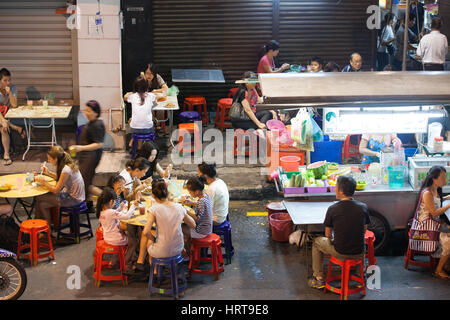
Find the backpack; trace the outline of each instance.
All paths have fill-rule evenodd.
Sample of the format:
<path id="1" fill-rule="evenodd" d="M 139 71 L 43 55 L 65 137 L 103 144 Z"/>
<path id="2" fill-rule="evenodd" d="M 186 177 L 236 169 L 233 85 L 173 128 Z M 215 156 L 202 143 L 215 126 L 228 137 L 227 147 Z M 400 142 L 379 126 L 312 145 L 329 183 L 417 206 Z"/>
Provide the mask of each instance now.
<path id="1" fill-rule="evenodd" d="M 0 215 L 0 248 L 5 249 L 14 253 L 17 252 L 19 232 L 20 228 L 12 217 L 8 217 L 7 215 Z"/>

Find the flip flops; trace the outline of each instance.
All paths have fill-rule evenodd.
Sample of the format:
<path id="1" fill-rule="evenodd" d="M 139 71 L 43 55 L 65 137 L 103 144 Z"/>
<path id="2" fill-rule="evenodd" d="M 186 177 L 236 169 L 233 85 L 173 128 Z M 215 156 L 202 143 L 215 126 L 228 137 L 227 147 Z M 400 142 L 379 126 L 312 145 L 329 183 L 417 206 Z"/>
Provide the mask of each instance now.
<path id="1" fill-rule="evenodd" d="M 446 280 L 450 279 L 450 276 L 444 273 L 438 273 L 434 272 L 433 275 L 435 277 L 441 279 Z"/>
<path id="2" fill-rule="evenodd" d="M 12 160 L 9 158 L 4 158 L 3 161 L 4 161 L 4 165 L 7 166 L 11 165 L 12 164 Z"/>

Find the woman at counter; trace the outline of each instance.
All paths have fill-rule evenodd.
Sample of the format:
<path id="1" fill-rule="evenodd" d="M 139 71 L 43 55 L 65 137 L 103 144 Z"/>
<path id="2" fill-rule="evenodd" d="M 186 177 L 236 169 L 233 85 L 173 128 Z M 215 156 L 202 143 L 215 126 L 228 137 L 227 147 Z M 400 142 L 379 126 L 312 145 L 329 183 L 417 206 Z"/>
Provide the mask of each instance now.
<path id="1" fill-rule="evenodd" d="M 450 209 L 450 203 L 443 207 L 442 206 L 442 200 L 450 200 L 450 196 L 443 198 L 442 189 L 447 183 L 446 169 L 441 166 L 433 166 L 429 171 L 427 176 L 422 185 L 421 190 L 420 209 L 419 207 L 418 219 L 420 223 L 430 218 L 440 223 L 440 228 L 439 243 L 442 250 L 441 257 L 435 272 L 436 276 L 443 279 L 449 279 L 450 277 L 444 270 L 444 267 L 450 255 L 450 227 L 443 216 L 448 209 Z"/>
<path id="2" fill-rule="evenodd" d="M 392 145 L 401 144 L 401 140 L 397 136 L 396 134 L 363 134 L 361 140 L 359 147 L 359 151 L 363 156 L 362 160 L 362 164 L 369 164 L 375 162 L 380 162 L 381 150 L 391 146 Z"/>
<path id="3" fill-rule="evenodd" d="M 279 53 L 280 44 L 276 40 L 272 40 L 262 48 L 262 52 L 264 53 L 260 58 L 257 69 L 257 73 L 279 73 L 284 71 L 290 68 L 290 65 L 285 63 L 279 68 L 276 69 L 274 59 Z"/>

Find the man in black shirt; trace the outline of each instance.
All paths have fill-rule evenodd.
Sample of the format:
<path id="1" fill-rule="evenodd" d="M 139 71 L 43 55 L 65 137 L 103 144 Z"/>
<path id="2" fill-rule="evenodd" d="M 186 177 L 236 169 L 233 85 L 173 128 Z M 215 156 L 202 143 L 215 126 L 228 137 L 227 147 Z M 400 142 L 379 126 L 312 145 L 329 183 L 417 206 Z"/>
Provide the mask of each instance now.
<path id="1" fill-rule="evenodd" d="M 317 237 L 314 241 L 312 250 L 313 278 L 309 280 L 309 285 L 314 288 L 324 288 L 325 282 L 322 268 L 323 266 L 323 254 L 329 254 L 340 260 L 364 258 L 364 236 L 367 226 L 370 222 L 368 207 L 363 203 L 356 201 L 352 198 L 356 188 L 356 182 L 352 177 L 346 176 L 342 176 L 338 178 L 336 188 L 336 197 L 340 201 L 329 207 L 325 219 L 325 237 Z M 331 238 L 334 231 L 334 239 Z"/>

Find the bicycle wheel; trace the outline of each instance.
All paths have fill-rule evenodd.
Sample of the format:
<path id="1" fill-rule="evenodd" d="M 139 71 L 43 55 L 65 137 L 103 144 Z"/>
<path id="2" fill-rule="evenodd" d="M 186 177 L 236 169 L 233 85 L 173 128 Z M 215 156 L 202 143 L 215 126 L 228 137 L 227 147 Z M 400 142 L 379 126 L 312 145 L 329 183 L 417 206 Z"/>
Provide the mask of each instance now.
<path id="1" fill-rule="evenodd" d="M 27 278 L 26 273 L 23 267 L 15 259 L 11 258 L 7 258 L 5 259 L 0 259 L 0 300 L 15 300 L 19 298 L 23 293 L 26 287 L 27 283 Z"/>

